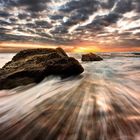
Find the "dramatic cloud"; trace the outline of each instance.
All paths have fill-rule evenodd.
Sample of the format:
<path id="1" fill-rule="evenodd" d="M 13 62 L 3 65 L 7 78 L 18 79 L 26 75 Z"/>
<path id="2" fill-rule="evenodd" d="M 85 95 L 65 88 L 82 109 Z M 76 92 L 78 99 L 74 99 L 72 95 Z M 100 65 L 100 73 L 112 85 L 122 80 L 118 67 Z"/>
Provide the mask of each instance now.
<path id="1" fill-rule="evenodd" d="M 123 47 L 140 47 L 140 0 L 0 0 L 0 41 L 17 41 L 41 42 L 52 43 L 61 45 L 66 44 L 71 44 L 77 43 L 82 41 L 91 42 L 98 45 L 102 46 Z"/>

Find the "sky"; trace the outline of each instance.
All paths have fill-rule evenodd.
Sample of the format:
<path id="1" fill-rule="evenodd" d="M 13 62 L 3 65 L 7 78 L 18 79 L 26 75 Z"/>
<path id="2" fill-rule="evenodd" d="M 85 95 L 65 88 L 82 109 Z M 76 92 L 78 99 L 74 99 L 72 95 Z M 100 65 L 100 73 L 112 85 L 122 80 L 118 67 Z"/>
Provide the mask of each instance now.
<path id="1" fill-rule="evenodd" d="M 11 52 L 18 51 L 22 49 L 31 48 L 48 48 L 63 47 L 66 51 L 77 52 L 101 52 L 140 51 L 140 0 L 0 0 L 0 52 Z"/>

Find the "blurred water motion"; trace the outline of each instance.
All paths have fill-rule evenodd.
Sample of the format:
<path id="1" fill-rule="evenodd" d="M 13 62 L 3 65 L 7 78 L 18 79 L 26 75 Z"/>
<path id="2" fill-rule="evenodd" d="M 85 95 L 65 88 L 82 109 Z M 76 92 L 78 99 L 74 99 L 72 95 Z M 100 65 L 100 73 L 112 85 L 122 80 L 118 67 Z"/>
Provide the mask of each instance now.
<path id="1" fill-rule="evenodd" d="M 58 77 L 49 77 L 37 85 L 33 84 L 25 87 L 21 87 L 11 90 L 6 90 L 0 91 L 0 140 L 140 140 L 140 84 L 140 57 L 115 57 L 99 62 L 82 63 L 86 71 L 82 75 L 62 80 Z"/>

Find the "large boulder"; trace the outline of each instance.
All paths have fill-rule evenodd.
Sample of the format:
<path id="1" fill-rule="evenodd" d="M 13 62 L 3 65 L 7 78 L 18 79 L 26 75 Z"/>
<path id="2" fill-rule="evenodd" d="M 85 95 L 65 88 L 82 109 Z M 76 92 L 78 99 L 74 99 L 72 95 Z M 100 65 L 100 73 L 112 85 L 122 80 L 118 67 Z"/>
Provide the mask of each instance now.
<path id="1" fill-rule="evenodd" d="M 99 61 L 103 60 L 103 58 L 93 53 L 87 53 L 89 54 L 84 54 L 82 55 L 82 59 L 80 60 L 85 61 Z"/>
<path id="2" fill-rule="evenodd" d="M 75 58 L 69 57 L 68 56 L 64 51 L 63 49 L 59 48 L 55 49 L 37 49 L 25 50 L 18 53 L 13 57 L 11 61 L 4 65 L 2 69 L 0 69 L 0 89 L 9 89 L 14 88 L 18 86 L 26 85 L 32 83 L 37 83 L 44 79 L 46 76 L 51 75 L 58 75 L 62 77 L 66 77 L 74 75 L 77 75 L 83 72 L 84 70 L 82 66 L 80 64 Z"/>

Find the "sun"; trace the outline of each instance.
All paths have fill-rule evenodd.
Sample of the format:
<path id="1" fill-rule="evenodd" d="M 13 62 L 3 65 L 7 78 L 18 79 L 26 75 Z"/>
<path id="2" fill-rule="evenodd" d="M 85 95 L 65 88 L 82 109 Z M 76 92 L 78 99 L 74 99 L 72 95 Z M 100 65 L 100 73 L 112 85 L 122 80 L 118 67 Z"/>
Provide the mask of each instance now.
<path id="1" fill-rule="evenodd" d="M 87 47 L 76 47 L 73 51 L 73 52 L 78 53 L 82 53 L 95 52 L 99 52 L 101 50 L 98 48 L 93 46 L 89 46 Z"/>

